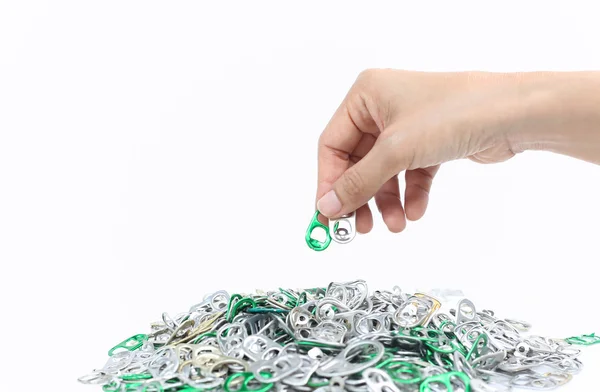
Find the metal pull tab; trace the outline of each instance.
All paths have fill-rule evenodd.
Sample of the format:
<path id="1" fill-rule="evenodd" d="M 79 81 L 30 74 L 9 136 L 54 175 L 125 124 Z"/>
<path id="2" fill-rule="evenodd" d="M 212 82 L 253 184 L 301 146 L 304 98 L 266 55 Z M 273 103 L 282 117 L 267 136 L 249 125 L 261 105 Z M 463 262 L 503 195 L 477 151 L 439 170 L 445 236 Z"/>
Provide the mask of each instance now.
<path id="1" fill-rule="evenodd" d="M 318 221 L 319 211 L 316 211 L 306 232 L 305 239 L 308 246 L 312 249 L 316 251 L 321 251 L 326 249 L 329 245 L 332 239 L 330 235 L 328 227 Z M 312 237 L 312 234 L 315 228 L 321 228 L 325 233 L 325 241 L 320 241 L 317 239 Z"/>
<path id="2" fill-rule="evenodd" d="M 344 215 L 337 219 L 329 220 L 329 232 L 332 239 L 336 242 L 341 244 L 345 244 L 353 240 L 356 234 L 356 228 L 355 230 L 356 220 L 356 212 L 351 212 L 351 213 Z"/>

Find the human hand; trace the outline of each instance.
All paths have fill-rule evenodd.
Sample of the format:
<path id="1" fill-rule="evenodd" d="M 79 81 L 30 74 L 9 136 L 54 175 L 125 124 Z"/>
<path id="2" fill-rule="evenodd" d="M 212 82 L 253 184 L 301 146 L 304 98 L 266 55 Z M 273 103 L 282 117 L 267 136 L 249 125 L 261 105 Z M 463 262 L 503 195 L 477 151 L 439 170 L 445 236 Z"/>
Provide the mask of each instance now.
<path id="1" fill-rule="evenodd" d="M 465 158 L 481 163 L 493 163 L 507 160 L 523 149 L 528 139 L 523 136 L 535 133 L 525 131 L 531 116 L 539 112 L 536 105 L 542 78 L 537 74 L 500 74 L 473 72 L 453 73 L 430 73 L 393 70 L 367 70 L 359 76 L 319 139 L 317 208 L 326 218 L 335 218 L 356 210 L 357 231 L 363 233 L 370 232 L 373 223 L 372 214 L 367 203 L 373 197 L 387 227 L 393 232 L 401 232 L 406 226 L 407 220 L 418 220 L 423 216 L 427 207 L 432 181 L 441 164 L 448 161 Z M 404 171 L 406 187 L 402 204 L 397 174 Z"/>

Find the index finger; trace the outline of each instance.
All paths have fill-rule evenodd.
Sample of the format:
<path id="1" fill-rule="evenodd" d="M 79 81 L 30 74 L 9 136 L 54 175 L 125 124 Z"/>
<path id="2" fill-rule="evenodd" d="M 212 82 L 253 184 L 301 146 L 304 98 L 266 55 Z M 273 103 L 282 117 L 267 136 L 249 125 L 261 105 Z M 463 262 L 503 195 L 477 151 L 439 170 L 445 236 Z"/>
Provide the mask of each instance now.
<path id="1" fill-rule="evenodd" d="M 349 96 L 342 102 L 319 138 L 318 155 L 318 175 L 317 200 L 333 188 L 333 184 L 352 164 L 351 157 L 365 155 L 373 144 L 373 140 L 362 138 L 366 134 L 378 134 L 379 130 L 368 111 L 362 98 L 353 99 Z M 363 154 L 357 154 L 362 140 L 367 141 Z"/>

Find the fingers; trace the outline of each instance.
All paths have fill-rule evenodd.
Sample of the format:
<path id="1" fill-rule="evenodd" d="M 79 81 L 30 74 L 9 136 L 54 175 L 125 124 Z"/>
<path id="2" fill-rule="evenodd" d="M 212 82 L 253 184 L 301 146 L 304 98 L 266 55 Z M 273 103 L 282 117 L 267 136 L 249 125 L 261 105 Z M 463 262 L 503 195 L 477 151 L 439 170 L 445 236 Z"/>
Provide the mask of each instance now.
<path id="1" fill-rule="evenodd" d="M 373 227 L 373 218 L 372 213 L 368 204 L 366 204 L 358 208 L 356 212 L 356 231 L 362 234 L 365 234 L 371 231 Z"/>
<path id="2" fill-rule="evenodd" d="M 319 139 L 318 160 L 318 177 L 317 200 L 321 198 L 324 194 L 331 190 L 334 183 L 350 166 L 352 157 L 359 158 L 367 154 L 375 142 L 376 137 L 379 133 L 379 129 L 370 116 L 362 99 L 351 91 L 344 101 L 334 114 Z"/>
<path id="3" fill-rule="evenodd" d="M 406 226 L 406 219 L 405 214 L 400 197 L 398 177 L 394 176 L 384 184 L 376 194 L 375 197 L 376 204 L 383 217 L 384 222 L 390 231 L 394 233 L 398 233 L 404 230 Z"/>
<path id="4" fill-rule="evenodd" d="M 355 210 L 368 202 L 387 181 L 404 168 L 398 166 L 397 162 L 389 143 L 384 143 L 380 137 L 373 147 L 365 157 L 342 173 L 340 177 L 335 181 L 331 190 L 326 193 L 317 203 L 318 210 L 328 218 L 335 218 Z"/>
<path id="5" fill-rule="evenodd" d="M 369 233 L 373 227 L 373 216 L 370 208 L 367 203 L 356 210 L 356 232 L 363 234 Z M 329 224 L 328 220 L 323 215 L 319 215 L 317 219 L 324 225 L 328 226 Z"/>
<path id="6" fill-rule="evenodd" d="M 365 234 L 371 231 L 373 226 L 373 218 L 371 210 L 368 203 L 360 207 L 356 211 L 356 231 L 362 234 Z M 371 148 L 374 142 L 375 138 L 367 138 L 363 137 L 354 153 L 350 157 L 349 167 L 351 167 L 363 157 Z M 327 218 L 321 213 L 318 218 L 321 223 L 327 225 Z M 328 187 L 331 188 L 332 184 Z M 371 135 L 364 135 L 369 136 Z"/>
<path id="7" fill-rule="evenodd" d="M 405 200 L 405 206 L 406 218 L 412 221 L 420 219 L 424 214 L 428 204 L 430 191 L 433 179 L 440 166 L 436 165 L 431 167 L 406 171 L 405 178 L 406 183 Z"/>

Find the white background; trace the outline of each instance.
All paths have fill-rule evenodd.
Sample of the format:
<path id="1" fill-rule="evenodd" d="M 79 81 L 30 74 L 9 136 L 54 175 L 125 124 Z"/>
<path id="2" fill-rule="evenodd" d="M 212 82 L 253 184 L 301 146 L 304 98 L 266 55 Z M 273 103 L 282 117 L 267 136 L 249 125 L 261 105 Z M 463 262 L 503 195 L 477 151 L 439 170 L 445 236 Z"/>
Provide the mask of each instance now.
<path id="1" fill-rule="evenodd" d="M 306 287 L 359 278 L 366 279 L 372 288 L 391 288 L 395 283 L 407 289 L 444 287 L 462 289 L 476 305 L 534 323 L 536 333 L 559 337 L 600 331 L 597 303 L 599 267 L 600 167 L 548 153 L 524 153 L 506 163 L 486 167 L 466 160 L 443 165 L 433 186 L 430 207 L 424 219 L 396 235 L 389 233 L 378 216 L 372 233 L 319 253 L 308 250 L 303 237 L 314 210 L 317 138 L 359 72 L 366 68 L 384 67 L 431 71 L 470 70 L 504 71 L 600 69 L 600 26 L 594 6 L 525 2 L 413 4 L 426 2 L 253 2 L 55 1 L 0 1 L 0 238 L 2 358 L 2 391 L 28 382 L 52 391 L 98 390 L 76 384 L 76 378 L 104 364 L 107 350 L 127 336 L 146 331 L 164 310 L 176 314 L 218 288 L 235 292 L 259 288 Z M 595 390 L 600 361 L 600 346 L 591 346 L 583 352 L 584 370 L 563 391 Z"/>

